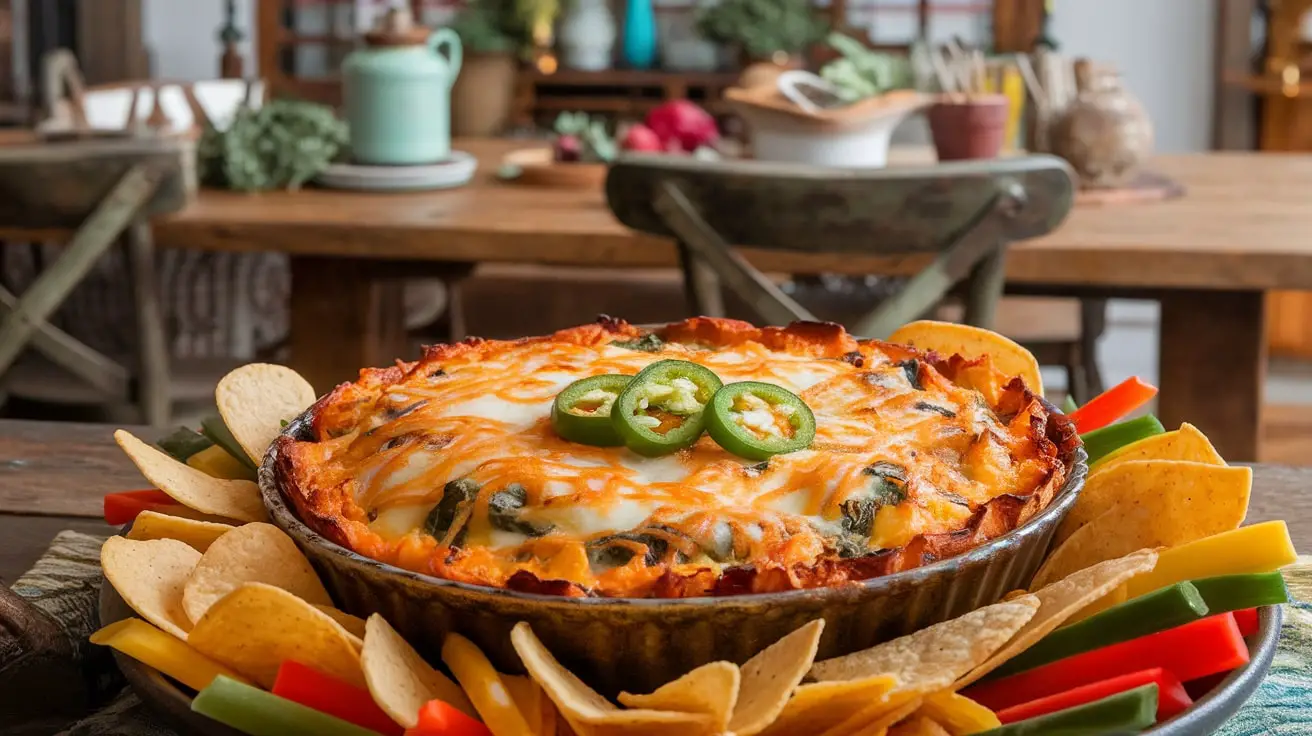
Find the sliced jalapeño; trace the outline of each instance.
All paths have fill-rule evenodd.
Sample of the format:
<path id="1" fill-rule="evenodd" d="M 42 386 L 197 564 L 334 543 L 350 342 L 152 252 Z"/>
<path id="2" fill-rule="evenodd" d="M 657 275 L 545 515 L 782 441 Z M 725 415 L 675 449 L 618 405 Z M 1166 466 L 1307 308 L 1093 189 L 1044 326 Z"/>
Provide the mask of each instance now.
<path id="1" fill-rule="evenodd" d="M 779 386 L 760 382 L 745 381 L 725 385 L 714 396 L 706 412 L 706 429 L 713 439 L 728 452 L 750 460 L 765 460 L 775 455 L 797 451 L 809 447 L 815 437 L 816 423 L 812 410 L 799 396 Z"/>
<path id="2" fill-rule="evenodd" d="M 694 444 L 705 429 L 704 413 L 708 403 L 722 385 L 721 380 L 709 369 L 691 362 L 676 360 L 663 360 L 651 364 L 638 373 L 620 393 L 611 414 L 612 423 L 628 448 L 641 455 L 652 457 L 673 453 Z"/>
<path id="3" fill-rule="evenodd" d="M 624 445 L 624 441 L 617 432 L 611 420 L 612 409 L 620 393 L 635 377 L 626 375 L 606 374 L 582 379 L 571 383 L 556 396 L 551 413 L 551 424 L 558 435 L 569 441 L 587 445 L 607 447 Z"/>

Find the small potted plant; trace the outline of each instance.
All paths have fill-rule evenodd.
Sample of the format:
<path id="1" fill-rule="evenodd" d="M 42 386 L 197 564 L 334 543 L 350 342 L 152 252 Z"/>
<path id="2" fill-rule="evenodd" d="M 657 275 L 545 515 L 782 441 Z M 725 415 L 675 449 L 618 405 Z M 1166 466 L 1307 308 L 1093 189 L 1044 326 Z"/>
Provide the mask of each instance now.
<path id="1" fill-rule="evenodd" d="M 450 27 L 460 36 L 464 57 L 462 68 L 452 89 L 452 135 L 464 137 L 486 137 L 500 134 L 507 125 L 512 105 L 517 62 L 515 54 L 517 45 L 514 39 L 502 29 L 497 15 L 487 4 L 487 0 L 473 0 L 456 18 Z"/>
<path id="2" fill-rule="evenodd" d="M 701 9 L 698 20 L 699 31 L 709 40 L 738 49 L 745 66 L 760 62 L 768 62 L 780 67 L 791 68 L 800 66 L 802 55 L 809 46 L 823 38 L 828 24 L 811 6 L 810 0 L 721 0 L 715 4 Z"/>

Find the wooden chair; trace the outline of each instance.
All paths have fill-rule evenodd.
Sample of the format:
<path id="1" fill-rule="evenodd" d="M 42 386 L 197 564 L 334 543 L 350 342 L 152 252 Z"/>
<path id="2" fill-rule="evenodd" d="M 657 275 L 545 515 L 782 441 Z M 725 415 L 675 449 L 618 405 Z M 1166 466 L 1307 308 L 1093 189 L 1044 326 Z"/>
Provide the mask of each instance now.
<path id="1" fill-rule="evenodd" d="M 761 319 L 777 325 L 816 317 L 759 271 L 730 245 L 840 255 L 932 256 L 931 262 L 849 328 L 856 334 L 879 338 L 930 311 L 957 282 L 966 282 L 965 322 L 990 327 L 1003 286 L 1006 244 L 1046 234 L 1063 221 L 1073 202 L 1074 178 L 1068 166 L 1057 157 L 1044 156 L 943 164 L 932 167 L 844 170 L 745 161 L 712 162 L 680 157 L 624 157 L 611 167 L 606 184 L 607 203 L 620 221 L 635 230 L 676 239 L 691 312 L 713 316 L 724 314 L 721 283 L 754 308 Z M 817 258 L 817 272 L 825 271 L 822 258 Z"/>
<path id="2" fill-rule="evenodd" d="M 148 218 L 183 209 L 196 191 L 193 143 L 182 138 L 141 137 L 0 146 L 0 230 L 7 238 L 49 240 L 51 233 L 74 232 L 61 252 L 19 296 L 0 286 L 0 375 L 5 375 L 28 346 L 106 395 L 136 398 L 146 422 L 161 427 L 169 416 L 169 363 L 154 267 L 155 255 Z M 134 372 L 47 322 L 74 289 L 122 237 L 128 261 L 140 349 Z"/>

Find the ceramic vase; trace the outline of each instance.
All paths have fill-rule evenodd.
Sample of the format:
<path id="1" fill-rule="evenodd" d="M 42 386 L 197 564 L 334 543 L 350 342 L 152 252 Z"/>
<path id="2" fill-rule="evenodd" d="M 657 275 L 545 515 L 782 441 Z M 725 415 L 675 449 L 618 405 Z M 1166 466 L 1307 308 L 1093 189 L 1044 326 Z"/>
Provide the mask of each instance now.
<path id="1" fill-rule="evenodd" d="M 627 0 L 623 38 L 623 58 L 626 66 L 636 69 L 650 69 L 655 65 L 657 56 L 657 29 L 652 0 Z"/>
<path id="2" fill-rule="evenodd" d="M 1075 66 L 1079 95 L 1054 123 L 1049 134 L 1051 151 L 1069 162 L 1080 177 L 1081 185 L 1087 188 L 1111 188 L 1127 184 L 1137 174 L 1141 164 L 1151 152 L 1154 140 L 1152 122 L 1140 102 L 1123 87 L 1115 70 L 1085 62 Z"/>
<path id="3" fill-rule="evenodd" d="M 598 71 L 610 68 L 617 34 L 615 21 L 606 0 L 573 0 L 570 9 L 562 23 L 559 35 L 563 64 L 569 68 L 588 71 Z"/>

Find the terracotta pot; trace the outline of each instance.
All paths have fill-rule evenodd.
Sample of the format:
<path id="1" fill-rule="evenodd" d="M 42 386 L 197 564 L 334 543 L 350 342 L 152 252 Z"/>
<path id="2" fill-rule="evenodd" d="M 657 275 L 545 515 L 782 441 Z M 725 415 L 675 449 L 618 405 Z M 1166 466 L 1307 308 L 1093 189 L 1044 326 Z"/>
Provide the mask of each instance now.
<path id="1" fill-rule="evenodd" d="M 1107 188 L 1123 185 L 1134 176 L 1153 148 L 1154 136 L 1152 123 L 1140 102 L 1121 85 L 1119 77 L 1112 68 L 1081 62 L 1075 66 L 1079 95 L 1053 124 L 1049 134 L 1051 151 L 1067 160 L 1079 175 L 1083 187 L 1090 188 Z"/>
<path id="2" fill-rule="evenodd" d="M 1000 154 L 1004 141 L 1009 102 L 1004 95 L 974 95 L 955 99 L 945 98 L 932 106 L 927 114 L 935 147 L 940 161 L 995 158 Z"/>
<path id="3" fill-rule="evenodd" d="M 743 70 L 739 76 L 738 86 L 748 89 L 760 86 L 774 86 L 780 74 L 785 71 L 802 68 L 802 61 L 800 57 L 788 55 L 781 52 L 771 59 L 751 59 L 743 55 Z"/>
<path id="4" fill-rule="evenodd" d="M 478 54 L 465 55 L 462 69 L 452 89 L 451 98 L 452 135 L 456 137 L 487 137 L 500 134 L 507 125 L 512 105 L 517 62 L 511 53 Z"/>

